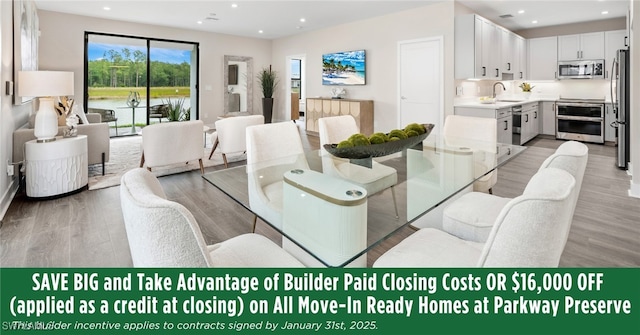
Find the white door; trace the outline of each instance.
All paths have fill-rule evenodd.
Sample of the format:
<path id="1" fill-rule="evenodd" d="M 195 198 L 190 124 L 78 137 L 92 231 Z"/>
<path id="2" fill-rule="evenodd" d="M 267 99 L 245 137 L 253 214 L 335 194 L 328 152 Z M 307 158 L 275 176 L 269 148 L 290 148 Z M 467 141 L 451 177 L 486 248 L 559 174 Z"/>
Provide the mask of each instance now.
<path id="1" fill-rule="evenodd" d="M 403 127 L 410 123 L 431 123 L 435 125 L 433 133 L 439 133 L 443 123 L 443 58 L 443 37 L 425 39 L 399 42 L 398 49 L 398 67 L 398 83 L 399 113 L 398 127 Z"/>

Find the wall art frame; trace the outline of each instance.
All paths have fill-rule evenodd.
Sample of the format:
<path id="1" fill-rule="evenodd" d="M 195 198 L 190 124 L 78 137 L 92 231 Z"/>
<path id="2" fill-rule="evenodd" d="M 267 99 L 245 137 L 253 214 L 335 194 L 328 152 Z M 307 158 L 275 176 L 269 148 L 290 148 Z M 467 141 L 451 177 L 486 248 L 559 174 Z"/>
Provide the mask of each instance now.
<path id="1" fill-rule="evenodd" d="M 14 105 L 21 105 L 31 101 L 34 97 L 21 97 L 18 92 L 19 82 L 18 75 L 19 71 L 33 71 L 38 70 L 38 51 L 39 29 L 39 21 L 37 12 L 37 8 L 33 0 L 13 0 L 13 50 L 14 70 L 13 74 L 14 86 L 14 93 L 13 95 Z"/>

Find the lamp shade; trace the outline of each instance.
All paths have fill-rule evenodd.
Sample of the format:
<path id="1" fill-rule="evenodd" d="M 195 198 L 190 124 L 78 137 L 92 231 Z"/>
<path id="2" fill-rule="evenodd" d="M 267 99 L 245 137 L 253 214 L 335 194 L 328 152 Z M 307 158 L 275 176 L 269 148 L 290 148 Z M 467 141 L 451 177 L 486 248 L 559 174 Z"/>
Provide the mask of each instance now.
<path id="1" fill-rule="evenodd" d="M 63 96 L 74 95 L 74 72 L 56 71 L 19 71 L 18 90 L 18 95 L 24 97 L 35 97 L 58 96 Z"/>

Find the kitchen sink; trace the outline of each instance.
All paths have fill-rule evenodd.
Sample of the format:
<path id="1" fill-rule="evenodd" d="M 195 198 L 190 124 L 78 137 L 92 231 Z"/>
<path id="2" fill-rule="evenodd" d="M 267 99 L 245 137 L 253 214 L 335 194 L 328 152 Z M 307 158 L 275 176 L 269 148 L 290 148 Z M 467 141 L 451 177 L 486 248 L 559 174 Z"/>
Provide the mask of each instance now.
<path id="1" fill-rule="evenodd" d="M 508 99 L 499 99 L 496 101 L 501 102 L 524 102 L 525 100 Z"/>

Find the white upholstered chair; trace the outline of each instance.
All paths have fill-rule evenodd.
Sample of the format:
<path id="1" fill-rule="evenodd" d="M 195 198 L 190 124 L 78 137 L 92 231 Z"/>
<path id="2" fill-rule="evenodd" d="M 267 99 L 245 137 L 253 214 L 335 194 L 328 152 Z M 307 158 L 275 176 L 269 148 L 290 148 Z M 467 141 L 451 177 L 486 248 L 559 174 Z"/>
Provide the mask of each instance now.
<path id="1" fill-rule="evenodd" d="M 576 183 L 574 178 L 566 171 L 555 168 L 547 168 L 541 170 L 531 178 L 522 196 L 510 200 L 501 210 L 485 243 L 464 240 L 440 230 L 432 228 L 422 228 L 385 253 L 374 263 L 375 267 L 557 267 L 564 248 L 566 234 L 570 227 L 573 210 L 572 195 Z"/>
<path id="2" fill-rule="evenodd" d="M 470 192 L 457 199 L 444 209 L 443 216 L 443 230 L 462 239 L 479 242 L 484 242 L 488 237 L 494 222 L 501 210 L 512 199 L 500 197 L 479 192 Z M 570 173 L 576 179 L 576 186 L 572 195 L 572 207 L 575 208 L 580 191 L 582 182 L 588 159 L 588 148 L 585 144 L 574 141 L 569 141 L 560 145 L 558 149 L 541 164 L 539 170 L 551 167 L 562 169 Z M 573 211 L 570 216 L 573 217 Z"/>
<path id="3" fill-rule="evenodd" d="M 391 189 L 396 215 L 398 218 L 398 212 L 394 187 L 397 183 L 397 170 L 374 161 L 371 168 L 349 163 L 348 161 L 335 159 L 322 147 L 326 144 L 338 143 L 348 138 L 355 133 L 359 133 L 359 129 L 354 118 L 348 114 L 341 116 L 327 117 L 319 119 L 319 133 L 322 156 L 322 161 L 323 173 L 337 177 L 364 188 L 369 196 L 379 193 L 391 187 Z"/>
<path id="4" fill-rule="evenodd" d="M 485 175 L 489 166 L 495 166 L 497 158 L 497 122 L 492 118 L 473 117 L 456 115 L 450 115 L 446 118 L 442 133 L 447 145 L 461 147 L 467 147 L 476 150 L 474 159 L 475 163 L 474 170 L 477 178 L 480 177 L 473 185 L 473 190 L 479 192 L 491 192 L 492 187 L 497 183 L 497 171 L 495 170 Z"/>
<path id="5" fill-rule="evenodd" d="M 283 202 L 283 177 L 284 173 L 293 169 L 308 169 L 309 165 L 305 157 L 300 135 L 297 126 L 292 122 L 284 122 L 250 126 L 246 128 L 247 160 L 248 185 L 249 203 L 252 211 L 278 228 L 282 228 Z M 255 217 L 252 229 L 255 231 Z"/>
<path id="6" fill-rule="evenodd" d="M 246 152 L 246 128 L 253 125 L 264 124 L 264 115 L 249 115 L 247 116 L 228 117 L 217 121 L 215 123 L 216 132 L 211 135 L 213 146 L 209 158 L 211 158 L 215 150 L 219 147 L 224 161 L 225 167 L 228 167 L 227 156 L 228 153 Z"/>
<path id="7" fill-rule="evenodd" d="M 213 245 L 206 245 L 197 222 L 189 210 L 180 204 L 168 200 L 159 182 L 151 172 L 141 168 L 131 170 L 123 175 L 120 188 L 121 203 L 125 226 L 134 267 L 302 267 L 301 263 L 266 237 L 256 234 L 244 234 Z"/>
<path id="8" fill-rule="evenodd" d="M 204 156 L 203 145 L 203 122 L 200 120 L 188 121 L 160 123 L 147 126 L 142 129 L 142 155 L 140 165 L 142 167 L 146 164 L 148 171 L 156 167 L 180 163 L 185 163 L 195 160 L 199 161 L 201 173 L 204 173 L 204 168 L 202 160 Z"/>

